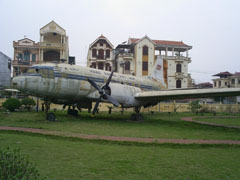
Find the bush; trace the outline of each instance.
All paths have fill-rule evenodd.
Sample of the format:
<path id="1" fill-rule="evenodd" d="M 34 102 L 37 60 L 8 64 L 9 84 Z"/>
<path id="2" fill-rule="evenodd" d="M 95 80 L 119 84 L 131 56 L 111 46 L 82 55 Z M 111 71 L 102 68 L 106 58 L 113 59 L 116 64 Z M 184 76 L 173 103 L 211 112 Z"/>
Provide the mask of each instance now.
<path id="1" fill-rule="evenodd" d="M 4 151 L 0 150 L 0 180 L 38 180 L 40 179 L 40 175 L 33 163 L 31 163 L 27 157 L 21 154 L 19 149 L 10 150 L 8 147 L 6 151 Z"/>
<path id="2" fill-rule="evenodd" d="M 31 107 L 37 104 L 35 102 L 33 99 L 29 98 L 24 98 L 21 103 L 23 104 L 21 105 L 24 105 L 28 110 L 29 112 L 31 108 Z"/>
<path id="3" fill-rule="evenodd" d="M 193 113 L 198 112 L 198 110 L 202 107 L 199 103 L 199 101 L 192 101 L 189 105 L 191 110 Z"/>
<path id="4" fill-rule="evenodd" d="M 3 103 L 3 107 L 9 110 L 10 111 L 14 111 L 14 110 L 19 108 L 21 105 L 21 103 L 18 99 L 14 98 L 10 98 L 8 99 Z"/>

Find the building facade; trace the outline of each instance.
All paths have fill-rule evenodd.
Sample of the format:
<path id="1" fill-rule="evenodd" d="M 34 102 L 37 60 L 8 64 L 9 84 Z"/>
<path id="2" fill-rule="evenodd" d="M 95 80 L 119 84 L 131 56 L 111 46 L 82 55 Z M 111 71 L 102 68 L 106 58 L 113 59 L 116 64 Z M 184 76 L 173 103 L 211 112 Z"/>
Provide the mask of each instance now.
<path id="1" fill-rule="evenodd" d="M 230 88 L 238 87 L 239 89 L 240 85 L 240 72 L 235 72 L 235 74 L 229 73 L 231 72 L 225 71 L 227 72 L 221 72 L 217 74 L 216 74 L 212 76 L 216 76 L 220 78 L 213 79 L 214 84 L 213 87 L 216 88 L 228 88 L 232 87 Z"/>
<path id="2" fill-rule="evenodd" d="M 220 78 L 213 79 L 213 88 L 239 88 L 240 86 L 240 72 L 236 72 L 233 74 L 227 71 L 223 72 L 216 74 L 212 76 L 215 76 Z M 236 96 L 238 97 L 230 97 L 223 99 L 227 102 L 225 103 L 231 102 L 235 102 L 240 103 L 240 96 Z"/>
<path id="3" fill-rule="evenodd" d="M 53 21 L 52 21 L 40 29 L 40 42 L 39 51 L 40 61 L 42 62 L 46 62 L 69 63 L 69 55 L 68 36 L 67 37 L 66 32 L 63 28 Z"/>
<path id="4" fill-rule="evenodd" d="M 0 89 L 5 88 L 3 87 L 8 87 L 10 86 L 11 78 L 11 58 L 4 54 L 5 53 L 0 52 Z"/>
<path id="5" fill-rule="evenodd" d="M 87 61 L 87 66 L 92 68 L 104 70 L 108 71 L 112 71 L 112 70 L 114 66 L 113 59 L 114 61 L 114 55 L 113 53 L 114 47 L 110 41 L 105 37 L 102 35 L 101 35 L 92 43 L 90 44 L 88 52 Z"/>
<path id="6" fill-rule="evenodd" d="M 182 88 L 186 88 L 191 86 L 189 79 L 190 77 L 188 73 L 188 65 L 191 61 L 191 59 L 188 55 L 188 51 L 193 47 L 183 43 L 182 41 L 171 41 L 155 40 L 151 40 L 147 35 L 141 39 L 135 38 L 129 38 L 127 44 L 121 44 L 116 47 L 115 65 L 119 73 L 132 74 L 138 76 L 146 76 L 150 75 L 153 71 L 154 66 L 157 58 L 159 55 L 163 60 L 163 65 L 164 79 L 165 83 L 169 89 Z"/>
<path id="7" fill-rule="evenodd" d="M 13 43 L 14 53 L 12 65 L 13 67 L 13 76 L 16 76 L 27 71 L 27 68 L 35 64 L 39 63 L 39 43 L 34 43 L 36 42 L 28 38 L 24 38 L 24 39 L 19 40 L 16 42 L 14 41 Z"/>
<path id="8" fill-rule="evenodd" d="M 75 59 L 73 56 L 71 62 L 69 62 L 69 55 L 68 38 L 66 35 L 66 31 L 56 23 L 52 21 L 40 29 L 40 42 L 36 42 L 28 38 L 24 38 L 15 42 L 14 40 L 13 43 L 14 52 L 13 59 L 13 76 L 16 76 L 27 71 L 27 68 L 35 64 L 50 62 L 59 63 L 75 63 Z"/>

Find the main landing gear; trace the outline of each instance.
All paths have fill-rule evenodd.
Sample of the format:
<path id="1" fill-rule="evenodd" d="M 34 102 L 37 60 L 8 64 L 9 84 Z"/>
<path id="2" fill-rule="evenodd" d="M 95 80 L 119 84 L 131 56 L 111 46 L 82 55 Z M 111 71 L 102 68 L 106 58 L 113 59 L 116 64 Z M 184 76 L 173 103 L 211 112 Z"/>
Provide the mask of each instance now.
<path id="1" fill-rule="evenodd" d="M 72 109 L 71 106 L 69 106 L 68 109 L 67 114 L 70 115 L 74 116 L 78 116 L 78 110 L 74 109 L 77 107 L 73 106 L 72 105 Z"/>
<path id="2" fill-rule="evenodd" d="M 48 101 L 45 101 L 43 105 L 45 106 L 45 108 L 46 120 L 51 121 L 56 121 L 56 117 L 54 113 L 52 112 L 48 113 L 50 112 L 48 112 L 50 108 L 50 104 L 52 104 Z"/>
<path id="3" fill-rule="evenodd" d="M 142 121 L 143 119 L 143 117 L 140 113 L 140 111 L 141 107 L 135 107 L 134 109 L 135 113 L 131 115 L 131 120 L 136 121 Z"/>

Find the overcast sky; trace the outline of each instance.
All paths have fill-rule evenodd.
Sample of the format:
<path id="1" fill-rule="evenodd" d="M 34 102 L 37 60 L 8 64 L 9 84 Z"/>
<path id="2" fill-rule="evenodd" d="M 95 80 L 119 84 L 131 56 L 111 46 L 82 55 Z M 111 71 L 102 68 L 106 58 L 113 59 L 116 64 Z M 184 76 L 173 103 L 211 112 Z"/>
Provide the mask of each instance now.
<path id="1" fill-rule="evenodd" d="M 152 39 L 181 41 L 194 47 L 189 52 L 192 61 L 189 65 L 189 71 L 197 83 L 211 81 L 212 75 L 223 71 L 236 72 L 240 72 L 240 0 L 117 0 L 38 0 L 0 0 L 0 51 L 13 58 L 13 51 L 12 42 L 21 39 L 25 36 L 35 41 L 39 42 L 39 29 L 53 20 L 66 30 L 69 40 L 70 55 L 75 56 L 78 64 L 85 65 L 87 60 L 87 54 L 88 46 L 98 37 L 102 34 L 108 38 L 115 47 L 130 37 L 141 38 L 146 35 Z"/>

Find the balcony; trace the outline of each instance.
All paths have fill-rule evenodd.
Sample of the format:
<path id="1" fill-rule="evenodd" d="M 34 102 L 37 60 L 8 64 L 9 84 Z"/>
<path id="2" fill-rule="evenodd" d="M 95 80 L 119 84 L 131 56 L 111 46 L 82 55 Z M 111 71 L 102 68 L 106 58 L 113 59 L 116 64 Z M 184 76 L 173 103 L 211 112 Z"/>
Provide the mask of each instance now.
<path id="1" fill-rule="evenodd" d="M 117 56 L 122 57 L 133 57 L 133 53 L 129 53 L 125 52 L 123 53 L 121 53 Z"/>
<path id="2" fill-rule="evenodd" d="M 44 42 L 40 42 L 40 47 L 51 48 L 63 48 L 64 46 L 64 44 L 58 43 Z"/>
<path id="3" fill-rule="evenodd" d="M 38 62 L 33 62 L 22 60 L 13 60 L 12 63 L 13 66 L 16 66 L 27 67 L 31 66 L 35 64 L 38 64 Z"/>
<path id="4" fill-rule="evenodd" d="M 184 73 L 182 72 L 176 72 L 175 75 L 176 78 L 179 79 L 183 79 L 184 77 Z"/>
<path id="5" fill-rule="evenodd" d="M 191 62 L 191 58 L 190 57 L 180 56 L 168 56 L 162 55 L 159 57 L 163 57 L 161 58 L 168 60 L 183 61 L 189 61 L 189 64 Z"/>

